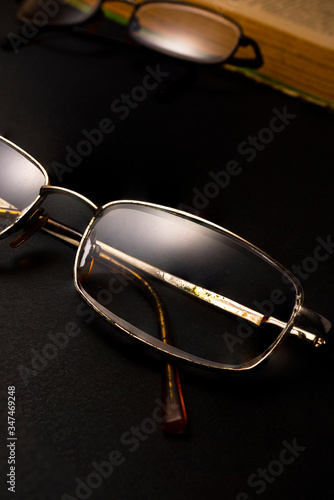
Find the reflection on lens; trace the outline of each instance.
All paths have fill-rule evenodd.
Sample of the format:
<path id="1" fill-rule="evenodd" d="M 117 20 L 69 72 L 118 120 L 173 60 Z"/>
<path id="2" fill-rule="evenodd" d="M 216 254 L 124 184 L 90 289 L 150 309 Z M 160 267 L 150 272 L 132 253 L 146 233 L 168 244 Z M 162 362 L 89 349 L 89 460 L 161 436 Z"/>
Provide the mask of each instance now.
<path id="1" fill-rule="evenodd" d="M 0 186 L 0 232 L 14 223 L 30 205 L 34 202 L 38 195 L 41 187 L 46 184 L 46 177 L 42 171 L 31 160 L 5 142 L 0 139 L 0 177 L 1 181 Z"/>
<path id="2" fill-rule="evenodd" d="M 137 9 L 135 16 L 130 25 L 129 30 L 130 35 L 135 41 L 148 47 L 173 56 L 202 63 L 218 63 L 227 59 L 234 51 L 238 44 L 240 36 L 240 29 L 232 22 L 212 12 L 192 6 L 170 3 L 149 3 Z"/>
<path id="3" fill-rule="evenodd" d="M 19 6 L 16 14 L 17 18 L 23 22 L 31 22 L 37 26 L 54 25 L 59 25 L 63 26 L 67 25 L 71 25 L 83 22 L 95 12 L 99 6 L 99 0 L 57 0 L 53 2 L 46 0 L 23 0 Z"/>
<path id="4" fill-rule="evenodd" d="M 159 327 L 154 302 L 150 296 L 150 286 L 154 289 L 167 313 L 173 345 L 185 353 L 232 368 L 238 368 L 257 359 L 267 352 L 281 337 L 284 328 L 265 322 L 268 315 L 286 324 L 290 319 L 296 303 L 296 289 L 289 277 L 255 250 L 236 237 L 215 226 L 164 209 L 137 203 L 122 202 L 109 205 L 91 226 L 77 257 L 77 285 L 82 294 L 112 321 L 139 337 L 159 346 Z"/>

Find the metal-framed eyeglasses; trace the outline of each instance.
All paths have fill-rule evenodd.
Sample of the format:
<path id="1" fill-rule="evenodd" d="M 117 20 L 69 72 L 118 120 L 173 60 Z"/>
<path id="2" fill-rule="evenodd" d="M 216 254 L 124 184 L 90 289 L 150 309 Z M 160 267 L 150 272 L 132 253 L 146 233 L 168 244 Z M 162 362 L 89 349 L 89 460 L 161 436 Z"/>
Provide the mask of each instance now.
<path id="1" fill-rule="evenodd" d="M 286 269 L 258 248 L 222 227 L 188 213 L 158 205 L 136 201 L 115 201 L 99 206 L 74 191 L 51 185 L 46 169 L 26 152 L 4 138 L 0 138 L 0 239 L 15 235 L 9 246 L 18 247 L 40 228 L 76 246 L 77 250 L 74 267 L 74 283 L 79 294 L 96 312 L 121 331 L 167 357 L 163 382 L 166 405 L 164 428 L 167 432 L 182 433 L 186 426 L 186 412 L 178 373 L 175 362 L 180 361 L 215 370 L 243 371 L 257 366 L 276 350 L 286 337 L 296 337 L 317 346 L 322 346 L 331 327 L 330 321 L 303 306 L 303 291 L 297 279 Z M 83 234 L 50 217 L 41 206 L 52 192 L 76 198 L 92 211 L 92 218 Z"/>

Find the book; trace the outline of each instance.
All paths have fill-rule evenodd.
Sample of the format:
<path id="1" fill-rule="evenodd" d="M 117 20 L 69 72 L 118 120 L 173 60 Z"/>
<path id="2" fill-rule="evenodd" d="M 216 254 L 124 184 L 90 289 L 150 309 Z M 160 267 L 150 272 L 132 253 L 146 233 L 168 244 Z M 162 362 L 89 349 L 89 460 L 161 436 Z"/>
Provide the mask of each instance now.
<path id="1" fill-rule="evenodd" d="M 201 4 L 213 8 L 238 22 L 246 35 L 256 40 L 260 48 L 264 62 L 263 66 L 257 71 L 229 66 L 230 70 L 240 71 L 249 76 L 292 95 L 298 96 L 324 106 L 334 108 L 334 0 L 263 0 L 202 0 Z M 241 56 L 245 55 L 240 47 L 236 56 Z"/>

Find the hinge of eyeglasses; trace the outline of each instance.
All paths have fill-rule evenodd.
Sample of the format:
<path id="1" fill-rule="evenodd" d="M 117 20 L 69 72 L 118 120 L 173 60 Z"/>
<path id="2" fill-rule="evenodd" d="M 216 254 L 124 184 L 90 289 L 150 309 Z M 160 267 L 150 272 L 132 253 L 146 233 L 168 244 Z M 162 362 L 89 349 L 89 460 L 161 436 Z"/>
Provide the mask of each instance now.
<path id="1" fill-rule="evenodd" d="M 311 343 L 316 347 L 326 344 L 326 336 L 331 328 L 331 324 L 327 319 L 305 307 L 302 305 L 297 315 L 294 326 L 290 331 L 290 334 L 297 336 L 299 339 L 307 341 Z M 265 322 L 284 328 L 285 323 L 272 317 L 265 317 Z"/>
<path id="2" fill-rule="evenodd" d="M 295 335 L 300 339 L 305 341 L 310 342 L 316 347 L 322 346 L 322 345 L 326 344 L 326 340 L 324 338 L 319 335 L 310 332 L 298 327 L 293 327 L 290 332 L 290 334 Z"/>
<path id="3" fill-rule="evenodd" d="M 299 311 L 296 317 L 294 326 L 291 332 L 296 334 L 299 338 L 307 340 L 312 342 L 317 347 L 325 344 L 329 337 L 328 334 L 332 327 L 331 322 L 319 314 L 303 306 L 302 306 Z"/>
<path id="4" fill-rule="evenodd" d="M 23 233 L 10 243 L 8 244 L 12 248 L 16 248 L 22 244 L 26 241 L 39 229 L 45 225 L 49 218 L 49 214 L 43 214 L 43 209 L 38 209 L 28 220 L 25 225 L 25 229 Z"/>

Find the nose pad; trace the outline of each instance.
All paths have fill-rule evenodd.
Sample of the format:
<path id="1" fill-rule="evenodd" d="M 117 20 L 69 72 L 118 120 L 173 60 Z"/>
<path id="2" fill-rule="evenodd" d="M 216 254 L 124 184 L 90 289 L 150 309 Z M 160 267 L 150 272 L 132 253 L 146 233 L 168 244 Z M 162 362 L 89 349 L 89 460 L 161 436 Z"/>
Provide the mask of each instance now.
<path id="1" fill-rule="evenodd" d="M 89 277 L 91 273 L 94 263 L 94 259 L 93 255 L 90 255 L 88 259 L 87 258 L 83 266 L 80 267 L 79 272 L 79 281 L 82 283 L 84 283 Z"/>
<path id="2" fill-rule="evenodd" d="M 22 244 L 26 241 L 38 230 L 45 225 L 49 218 L 49 216 L 47 213 L 43 214 L 43 209 L 38 209 L 28 220 L 25 225 L 25 229 L 23 233 L 10 243 L 8 244 L 12 248 L 16 248 Z"/>
<path id="3" fill-rule="evenodd" d="M 99 256 L 101 250 L 100 246 L 96 242 L 96 234 L 92 233 L 89 239 L 90 247 L 85 258 L 84 264 L 79 266 L 78 273 L 79 280 L 82 284 L 88 279 L 91 273 L 95 260 L 95 256 Z"/>

